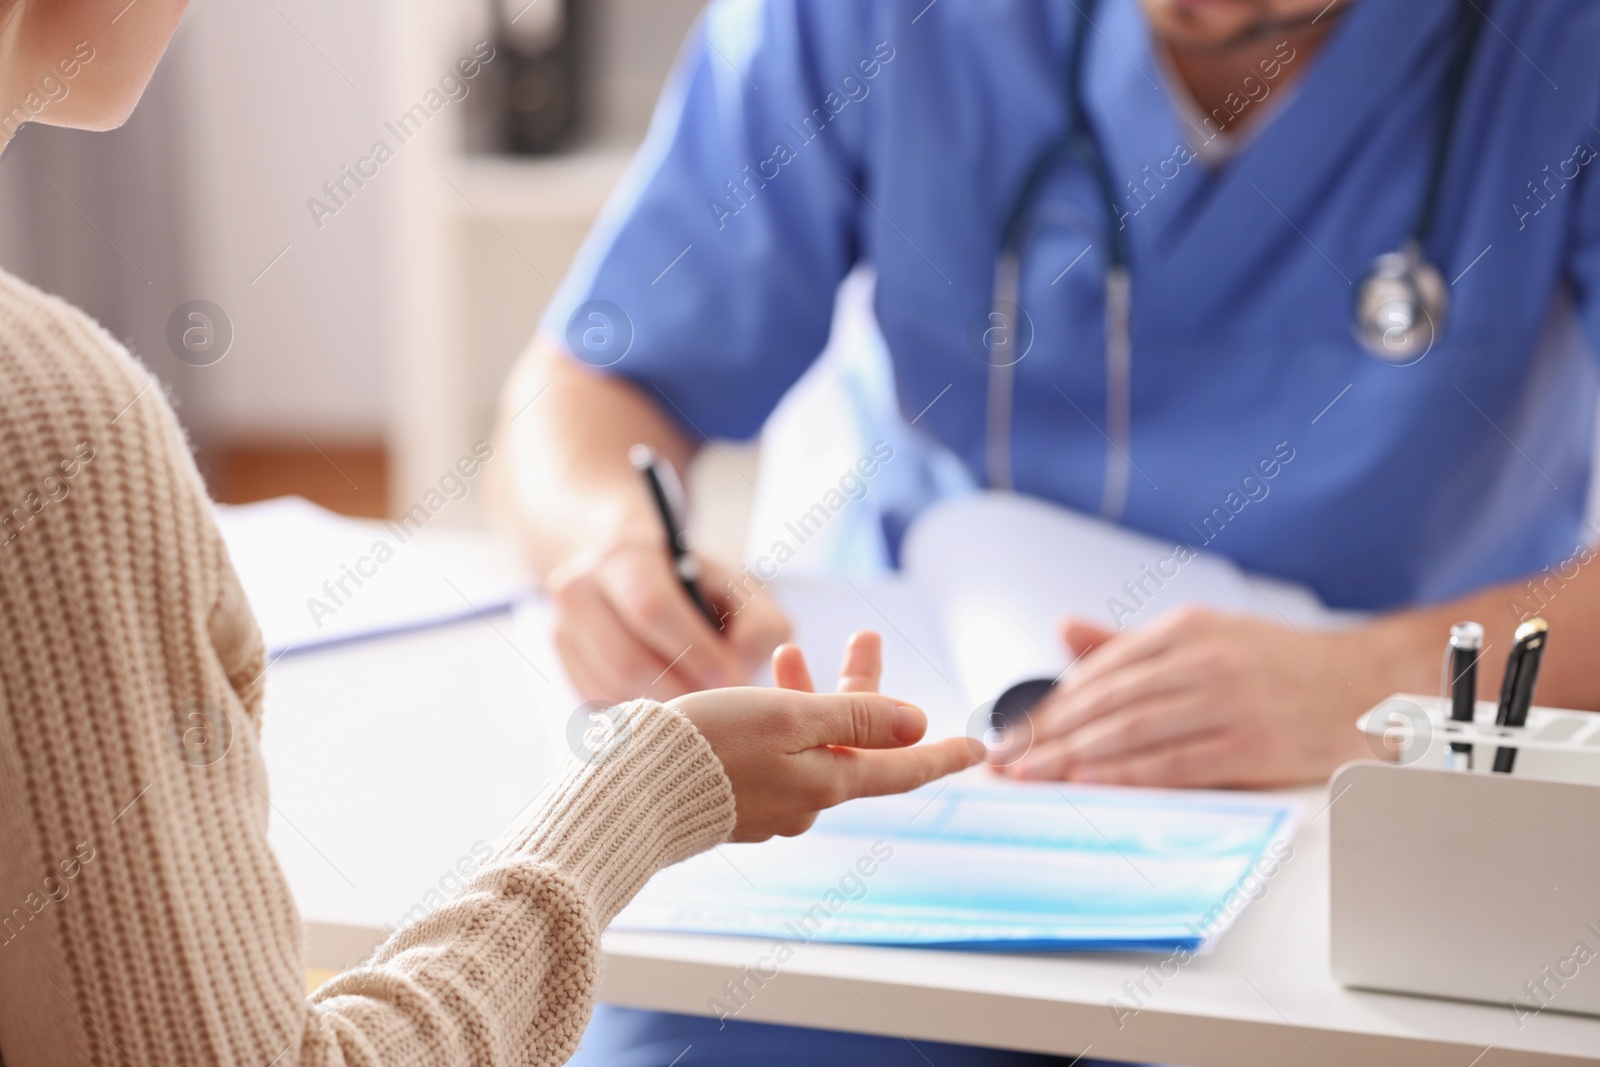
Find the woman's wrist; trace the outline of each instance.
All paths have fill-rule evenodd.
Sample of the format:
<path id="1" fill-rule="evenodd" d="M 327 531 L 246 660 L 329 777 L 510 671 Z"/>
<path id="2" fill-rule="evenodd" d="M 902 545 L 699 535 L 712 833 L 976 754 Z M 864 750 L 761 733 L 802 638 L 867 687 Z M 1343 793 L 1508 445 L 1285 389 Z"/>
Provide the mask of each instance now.
<path id="1" fill-rule="evenodd" d="M 675 709 L 645 699 L 609 708 L 577 751 L 578 758 L 552 786 L 532 823 L 517 835 L 502 855 L 522 854 L 560 869 L 592 903 L 603 927 L 656 871 L 727 840 L 736 820 L 733 789 L 720 761 L 693 723 Z"/>

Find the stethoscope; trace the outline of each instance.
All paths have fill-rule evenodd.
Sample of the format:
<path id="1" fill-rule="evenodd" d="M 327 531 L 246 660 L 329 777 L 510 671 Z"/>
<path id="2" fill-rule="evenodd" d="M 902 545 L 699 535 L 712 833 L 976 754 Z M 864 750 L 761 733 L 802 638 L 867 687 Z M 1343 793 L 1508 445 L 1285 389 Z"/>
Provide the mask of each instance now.
<path id="1" fill-rule="evenodd" d="M 1107 392 L 1106 465 L 1100 515 L 1116 520 L 1125 512 L 1132 464 L 1130 452 L 1132 340 L 1129 253 L 1125 231 L 1119 228 L 1116 194 L 1109 168 L 1084 109 L 1084 51 L 1099 0 L 1077 0 L 1078 23 L 1067 57 L 1067 126 L 1065 134 L 1034 161 L 1006 218 L 995 270 L 993 296 L 983 346 L 989 367 L 984 470 L 989 487 L 1008 491 L 1013 485 L 1010 445 L 1016 365 L 1025 355 L 1024 310 L 1019 307 L 1021 251 L 1037 192 L 1060 156 L 1072 156 L 1089 169 L 1105 220 L 1107 266 L 1104 287 Z M 1398 250 L 1378 257 L 1355 291 L 1352 330 L 1364 348 L 1383 362 L 1403 366 L 1423 357 L 1444 324 L 1449 304 L 1445 278 L 1422 252 L 1431 234 L 1468 72 L 1485 17 L 1472 0 L 1463 0 L 1459 7 L 1445 97 L 1421 205 L 1407 239 Z"/>

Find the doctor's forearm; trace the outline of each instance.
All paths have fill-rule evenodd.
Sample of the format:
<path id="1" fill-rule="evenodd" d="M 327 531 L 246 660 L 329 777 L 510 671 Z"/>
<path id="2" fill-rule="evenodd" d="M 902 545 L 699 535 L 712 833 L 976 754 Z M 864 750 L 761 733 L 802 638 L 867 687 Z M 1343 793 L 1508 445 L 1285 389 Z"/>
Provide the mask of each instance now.
<path id="1" fill-rule="evenodd" d="M 630 446 L 644 442 L 682 471 L 694 454 L 694 444 L 638 389 L 624 380 L 589 369 L 544 338 L 538 338 L 514 370 L 503 393 L 496 443 L 507 460 L 492 483 L 494 517 L 522 549 L 524 556 L 540 577 L 580 553 L 627 539 L 659 536 L 659 521 L 627 456 Z"/>
<path id="2" fill-rule="evenodd" d="M 1383 653 L 1393 657 L 1397 687 L 1424 693 L 1437 691 L 1450 624 L 1460 621 L 1477 621 L 1485 627 L 1484 650 L 1479 667 L 1479 699 L 1496 699 L 1516 627 L 1529 618 L 1540 615 L 1550 624 L 1551 642 L 1542 663 L 1536 701 L 1543 705 L 1600 710 L 1600 673 L 1594 669 L 1595 656 L 1600 650 L 1600 566 L 1584 565 L 1595 558 L 1587 547 L 1565 567 L 1554 568 L 1520 581 L 1489 587 L 1446 604 L 1396 613 L 1374 622 L 1370 629 Z"/>

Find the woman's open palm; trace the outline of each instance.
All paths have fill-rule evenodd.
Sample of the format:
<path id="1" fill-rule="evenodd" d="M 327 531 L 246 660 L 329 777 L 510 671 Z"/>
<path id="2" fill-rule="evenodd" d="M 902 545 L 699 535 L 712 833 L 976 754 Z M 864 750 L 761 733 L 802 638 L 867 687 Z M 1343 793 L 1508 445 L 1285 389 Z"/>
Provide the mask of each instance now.
<path id="1" fill-rule="evenodd" d="M 904 792 L 977 763 L 983 753 L 965 737 L 917 746 L 927 729 L 926 715 L 918 708 L 877 693 L 882 661 L 881 640 L 875 632 L 853 634 L 846 647 L 835 694 L 817 694 L 801 650 L 790 643 L 777 648 L 772 659 L 776 688 L 733 688 L 694 693 L 671 702 L 699 728 L 722 762 L 735 791 L 737 819 L 732 841 L 759 841 L 775 835 L 793 836 L 808 830 L 821 810 L 858 797 Z"/>

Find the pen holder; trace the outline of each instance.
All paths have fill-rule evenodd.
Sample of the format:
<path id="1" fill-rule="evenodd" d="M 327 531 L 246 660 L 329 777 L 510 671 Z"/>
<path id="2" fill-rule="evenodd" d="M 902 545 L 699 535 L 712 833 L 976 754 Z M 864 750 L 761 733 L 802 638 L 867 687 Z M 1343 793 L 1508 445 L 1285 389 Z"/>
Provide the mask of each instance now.
<path id="1" fill-rule="evenodd" d="M 1533 706 L 1523 727 L 1494 726 L 1497 704 L 1479 700 L 1472 723 L 1451 721 L 1448 702 L 1440 698 L 1398 693 L 1372 708 L 1356 724 L 1367 735 L 1375 756 L 1407 766 L 1445 768 L 1450 743 L 1472 743 L 1474 751 L 1473 773 L 1490 773 L 1496 748 L 1516 748 L 1515 773 L 1520 776 L 1600 783 L 1600 713 Z"/>
<path id="2" fill-rule="evenodd" d="M 1348 986 L 1495 1003 L 1513 1012 L 1520 1023 L 1546 1010 L 1600 1015 L 1600 734 L 1600 714 L 1534 707 L 1524 728 L 1507 730 L 1484 722 L 1452 724 L 1439 698 L 1398 695 L 1373 708 L 1359 721 L 1379 753 L 1392 753 L 1395 762 L 1360 761 L 1343 766 L 1331 780 L 1330 904 L 1331 966 L 1335 979 Z M 1472 742 L 1476 753 L 1472 772 L 1445 769 L 1450 742 Z M 1488 772 L 1498 747 L 1519 749 L 1514 774 Z"/>

